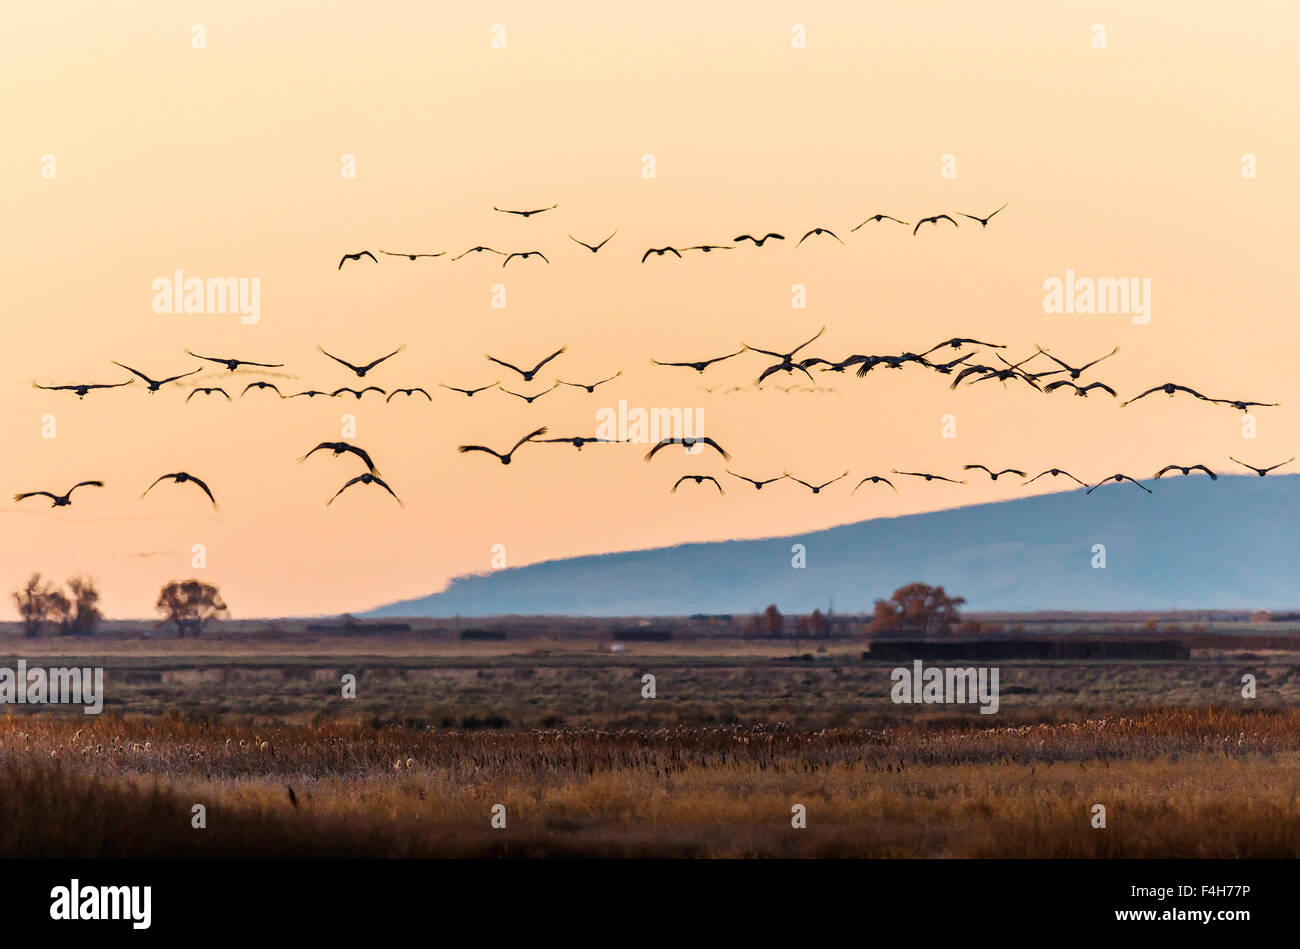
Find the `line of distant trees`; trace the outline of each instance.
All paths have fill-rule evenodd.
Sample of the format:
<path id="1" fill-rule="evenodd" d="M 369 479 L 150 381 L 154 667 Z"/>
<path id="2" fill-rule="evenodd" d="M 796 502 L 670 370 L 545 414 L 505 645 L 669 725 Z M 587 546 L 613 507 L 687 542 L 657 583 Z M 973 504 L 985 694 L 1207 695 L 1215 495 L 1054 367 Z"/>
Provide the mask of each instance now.
<path id="1" fill-rule="evenodd" d="M 35 571 L 12 595 L 20 617 L 24 638 L 34 638 L 46 631 L 65 636 L 91 636 L 104 618 L 99 606 L 100 593 L 93 579 L 81 576 L 70 577 L 63 588 Z M 198 637 L 205 621 L 228 614 L 228 608 L 216 586 L 196 579 L 169 582 L 161 588 L 155 609 L 165 617 L 158 625 L 174 624 L 179 637 Z"/>
<path id="2" fill-rule="evenodd" d="M 901 586 L 887 599 L 877 599 L 866 632 L 873 636 L 913 636 L 925 638 L 946 636 L 958 632 L 968 632 L 967 625 L 962 623 L 959 608 L 966 603 L 964 597 L 950 597 L 942 587 L 917 582 Z M 751 638 L 829 638 L 835 635 L 840 622 L 816 609 L 810 615 L 794 617 L 793 630 L 787 630 L 790 624 L 776 605 L 772 603 L 760 614 L 750 617 L 744 633 Z"/>

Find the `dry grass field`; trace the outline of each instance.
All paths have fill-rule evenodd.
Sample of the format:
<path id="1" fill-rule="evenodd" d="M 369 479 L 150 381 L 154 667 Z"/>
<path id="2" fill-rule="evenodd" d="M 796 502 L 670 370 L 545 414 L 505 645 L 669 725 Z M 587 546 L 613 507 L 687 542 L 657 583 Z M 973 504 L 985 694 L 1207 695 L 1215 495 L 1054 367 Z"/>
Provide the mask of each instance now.
<path id="1" fill-rule="evenodd" d="M 1002 661 L 1000 710 L 986 717 L 973 706 L 898 706 L 889 701 L 891 663 L 863 661 L 861 641 L 828 646 L 722 641 L 639 643 L 616 655 L 590 642 L 475 643 L 320 639 L 308 641 L 24 642 L 28 664 L 104 666 L 106 713 L 88 717 L 75 708 L 9 706 L 0 724 L 0 854 L 16 857 L 287 856 L 441 856 L 1300 857 L 1300 657 L 1291 652 L 1197 650 L 1188 661 Z M 1258 680 L 1258 699 L 1242 699 L 1239 682 L 1248 671 Z M 339 679 L 356 674 L 357 697 L 342 698 Z M 1107 828 L 1090 826 L 1094 804 L 1106 805 Z M 790 826 L 794 804 L 806 806 L 807 828 Z M 656 676 L 656 699 L 640 695 L 645 673 Z M 505 805 L 506 828 L 490 826 L 495 804 Z M 207 827 L 191 826 L 195 804 L 206 807 Z"/>
<path id="2" fill-rule="evenodd" d="M 656 729 L 452 730 L 337 725 L 249 727 L 164 719 L 9 717 L 0 726 L 0 853 L 13 857 L 385 856 L 1198 857 L 1300 857 L 1300 712 L 1173 709 L 1129 717 L 1010 727 L 983 722 L 808 730 L 769 726 L 686 726 Z M 792 805 L 806 805 L 807 829 L 791 828 Z M 1090 807 L 1105 804 L 1109 826 L 1092 828 Z M 489 826 L 494 804 L 506 805 L 506 828 Z M 207 807 L 207 828 L 190 826 L 194 804 Z"/>

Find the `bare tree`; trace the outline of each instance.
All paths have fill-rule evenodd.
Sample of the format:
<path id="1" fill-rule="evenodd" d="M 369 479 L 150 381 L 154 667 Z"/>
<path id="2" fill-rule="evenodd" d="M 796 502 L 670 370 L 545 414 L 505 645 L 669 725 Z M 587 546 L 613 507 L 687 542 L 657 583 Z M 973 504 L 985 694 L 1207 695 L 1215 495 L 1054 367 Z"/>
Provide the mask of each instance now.
<path id="1" fill-rule="evenodd" d="M 948 597 L 942 586 L 932 587 L 923 583 L 911 583 L 896 590 L 889 600 L 876 600 L 873 620 L 870 626 L 870 633 L 883 633 L 904 632 L 928 636 L 947 633 L 961 618 L 956 608 L 966 602 L 963 597 Z"/>
<path id="2" fill-rule="evenodd" d="M 168 618 L 162 622 L 175 622 L 179 637 L 184 638 L 187 632 L 198 638 L 203 621 L 228 613 L 228 608 L 222 599 L 216 586 L 194 579 L 183 581 L 171 581 L 163 587 L 155 608 Z"/>
<path id="3" fill-rule="evenodd" d="M 100 594 L 92 578 L 77 576 L 66 581 L 71 600 L 71 614 L 68 620 L 66 632 L 73 635 L 92 635 L 103 616 L 97 605 L 100 599 Z"/>
<path id="4" fill-rule="evenodd" d="M 39 634 L 41 624 L 49 618 L 52 604 L 51 597 L 57 592 L 57 588 L 44 580 L 39 572 L 34 572 L 22 587 L 13 593 L 13 598 L 22 622 L 23 634 L 25 638 L 33 638 Z"/>

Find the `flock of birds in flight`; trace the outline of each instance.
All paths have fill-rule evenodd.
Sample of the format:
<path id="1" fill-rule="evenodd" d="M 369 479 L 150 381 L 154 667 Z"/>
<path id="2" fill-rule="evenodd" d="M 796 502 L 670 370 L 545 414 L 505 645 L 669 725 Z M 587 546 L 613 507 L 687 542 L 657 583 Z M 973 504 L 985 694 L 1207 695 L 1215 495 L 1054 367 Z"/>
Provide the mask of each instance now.
<path id="1" fill-rule="evenodd" d="M 640 257 L 642 264 L 652 257 L 662 257 L 669 254 L 681 259 L 683 254 L 696 251 L 706 253 L 734 250 L 745 241 L 760 249 L 769 241 L 786 241 L 786 236 L 777 232 L 766 232 L 761 237 L 746 233 L 736 236 L 730 244 L 706 243 L 680 247 L 668 246 L 647 248 Z M 894 216 L 877 212 L 849 230 L 855 232 L 870 223 L 889 222 L 911 228 L 915 237 L 923 225 L 940 226 L 940 222 L 947 222 L 956 228 L 961 226 L 951 214 L 941 213 L 918 218 L 914 224 Z M 452 257 L 453 262 L 474 254 L 493 254 L 504 258 L 501 265 L 503 269 L 513 260 L 526 261 L 535 258 L 549 265 L 550 259 L 540 250 L 507 252 L 483 245 L 476 245 Z M 444 257 L 448 252 L 397 252 L 380 249 L 379 254 L 394 257 L 404 257 L 411 261 Z M 827 237 L 845 243 L 834 230 L 818 226 L 806 231 L 794 244 L 798 247 L 811 238 Z M 346 263 L 365 259 L 378 264 L 378 258 L 370 249 L 342 254 L 336 269 L 341 270 Z M 529 210 L 518 210 L 493 207 L 494 211 L 526 219 L 558 208 L 558 203 L 551 206 Z M 619 233 L 617 229 L 594 245 L 569 234 L 569 239 L 595 255 Z M 963 213 L 957 215 L 979 223 L 982 228 L 987 227 L 992 218 L 1006 208 L 1006 204 L 985 216 Z"/>
<path id="2" fill-rule="evenodd" d="M 654 366 L 691 369 L 702 374 L 711 367 L 752 351 L 773 361 L 759 372 L 756 386 L 778 373 L 800 374 L 815 382 L 812 372 L 843 373 L 853 368 L 858 379 L 877 369 L 902 370 L 908 364 L 953 378 L 949 388 L 996 380 L 1005 385 L 1014 381 L 1046 394 L 1065 388 L 1080 398 L 1098 391 L 1117 399 L 1116 389 L 1101 381 L 1080 382 L 1085 373 L 1118 353 L 1119 347 L 1076 367 L 1041 347 L 1013 363 L 994 351 L 995 364 L 972 361 L 984 351 L 1005 350 L 1007 345 L 954 336 L 918 353 L 851 354 L 838 359 L 798 355 L 823 335 L 824 328 L 787 352 L 753 346 L 741 340 L 737 350 L 700 360 L 649 360 Z M 310 389 L 285 395 L 273 381 L 257 380 L 246 384 L 238 396 L 270 390 L 282 399 L 351 396 L 359 400 L 372 390 L 389 402 L 399 395 L 434 400 L 428 389 L 417 385 L 387 390 L 376 385 L 344 386 L 331 390 Z M 480 444 L 459 445 L 459 454 L 484 453 L 509 466 L 520 449 L 531 444 L 567 444 L 581 451 L 585 445 L 628 441 L 598 436 L 549 436 L 549 427 L 540 425 L 503 450 Z M 366 469 L 345 483 L 327 502 L 327 506 L 353 485 L 376 485 L 403 504 L 364 449 L 343 441 L 320 442 L 298 460 L 305 461 L 320 450 L 337 457 L 347 454 L 360 460 Z M 84 399 L 93 390 L 122 388 L 142 379 L 149 394 L 203 371 L 203 366 L 176 375 L 154 378 L 126 364 L 113 361 L 132 375 L 122 382 L 31 385 L 47 391 L 69 391 Z M 982 464 L 967 464 L 962 471 L 983 471 L 993 482 L 1008 474 L 1025 479 L 1025 486 L 1045 477 L 1072 479 L 1090 494 L 1103 484 L 1129 482 L 1151 494 L 1140 480 L 1118 472 L 1089 485 L 1064 469 L 1052 467 L 1032 476 L 1018 468 L 993 469 Z M 555 379 L 549 387 L 530 394 L 505 387 L 500 380 L 472 387 L 437 385 L 470 398 L 493 388 L 530 404 L 564 385 L 589 392 L 622 376 L 622 370 L 590 383 Z M 1119 403 L 1124 407 L 1161 392 L 1171 398 L 1180 393 L 1205 402 L 1230 406 L 1244 412 L 1254 407 L 1270 407 L 1278 404 L 1213 397 L 1181 384 L 1166 381 Z M 663 449 L 677 445 L 692 454 L 707 447 L 727 462 L 732 456 L 712 437 L 686 434 L 661 438 L 644 456 L 648 463 Z M 760 237 L 742 233 L 731 245 L 649 248 L 640 259 L 692 251 L 731 250 L 746 240 L 761 248 L 769 240 L 786 240 L 783 234 L 769 232 Z M 849 471 L 822 483 L 808 482 L 786 471 L 775 477 L 758 479 L 725 468 L 725 473 L 758 489 L 787 479 L 817 493 L 849 476 Z M 486 359 L 530 385 L 547 365 L 568 351 L 564 345 L 526 368 L 487 353 Z M 887 221 L 912 228 L 915 236 L 923 224 L 960 226 L 952 216 L 943 213 L 920 218 L 915 224 L 879 212 L 851 229 Z M 317 347 L 323 355 L 349 370 L 359 380 L 406 349 L 404 345 L 366 363 L 355 363 Z M 283 368 L 284 364 L 198 354 L 187 349 L 189 356 L 230 370 Z M 70 507 L 73 492 L 82 487 L 105 487 L 101 480 L 85 480 L 61 494 L 46 490 L 15 494 L 15 501 L 47 496 L 55 507 Z M 211 486 L 191 473 L 180 471 L 161 475 L 143 491 L 142 498 L 163 481 L 194 485 L 217 507 Z M 540 251 L 504 252 L 478 245 L 451 259 L 458 260 L 474 252 L 503 255 L 503 267 L 514 259 L 547 258 Z M 1217 481 L 1218 474 L 1205 464 L 1183 465 L 1170 464 L 1153 474 L 1155 480 L 1173 472 L 1186 476 L 1198 471 Z M 680 476 L 669 490 L 675 493 L 683 483 L 710 484 L 726 494 L 716 475 L 693 473 Z M 931 482 L 966 483 L 964 479 L 894 468 L 890 474 Z M 186 403 L 197 395 L 233 398 L 224 386 L 204 385 L 190 388 Z M 870 474 L 858 481 L 852 493 L 868 484 L 886 485 L 897 492 L 894 482 L 884 475 Z M 803 234 L 796 246 L 811 238 L 825 236 L 844 243 L 834 231 L 817 226 Z M 558 204 L 531 210 L 493 209 L 499 212 L 527 218 L 558 208 Z M 616 230 L 595 245 L 570 236 L 571 240 L 596 254 L 617 234 Z M 1296 459 L 1261 468 L 1231 458 L 1262 477 Z M 338 265 L 364 258 L 378 261 L 369 250 L 344 255 Z M 960 214 L 986 227 L 1005 205 L 985 216 Z M 410 258 L 439 257 L 442 253 L 400 253 L 381 250 L 381 254 Z M 1040 368 L 1032 362 L 1049 359 L 1053 368 Z M 950 358 L 964 347 L 981 347 Z"/>

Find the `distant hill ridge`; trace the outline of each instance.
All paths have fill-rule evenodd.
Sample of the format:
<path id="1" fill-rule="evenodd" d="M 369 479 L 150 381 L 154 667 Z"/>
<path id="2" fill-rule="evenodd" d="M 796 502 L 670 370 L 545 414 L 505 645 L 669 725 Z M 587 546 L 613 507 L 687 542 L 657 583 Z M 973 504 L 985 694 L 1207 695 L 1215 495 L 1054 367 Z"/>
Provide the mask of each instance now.
<path id="1" fill-rule="evenodd" d="M 950 594 L 966 596 L 971 611 L 1102 611 L 1236 608 L 1293 609 L 1300 600 L 1300 475 L 1224 476 L 1214 483 L 1202 475 L 1145 482 L 1155 491 L 1150 496 L 1130 484 L 1109 484 L 1086 496 L 1083 489 L 892 518 L 879 518 L 809 533 L 754 540 L 711 542 L 563 559 L 454 579 L 443 592 L 383 606 L 366 614 L 371 617 L 529 614 L 611 616 L 754 612 L 773 602 L 789 614 L 832 604 L 843 613 L 869 610 L 874 600 L 913 580 L 944 585 Z M 791 567 L 792 544 L 806 545 L 807 568 Z M 1093 568 L 1094 544 L 1105 545 L 1106 568 Z"/>

